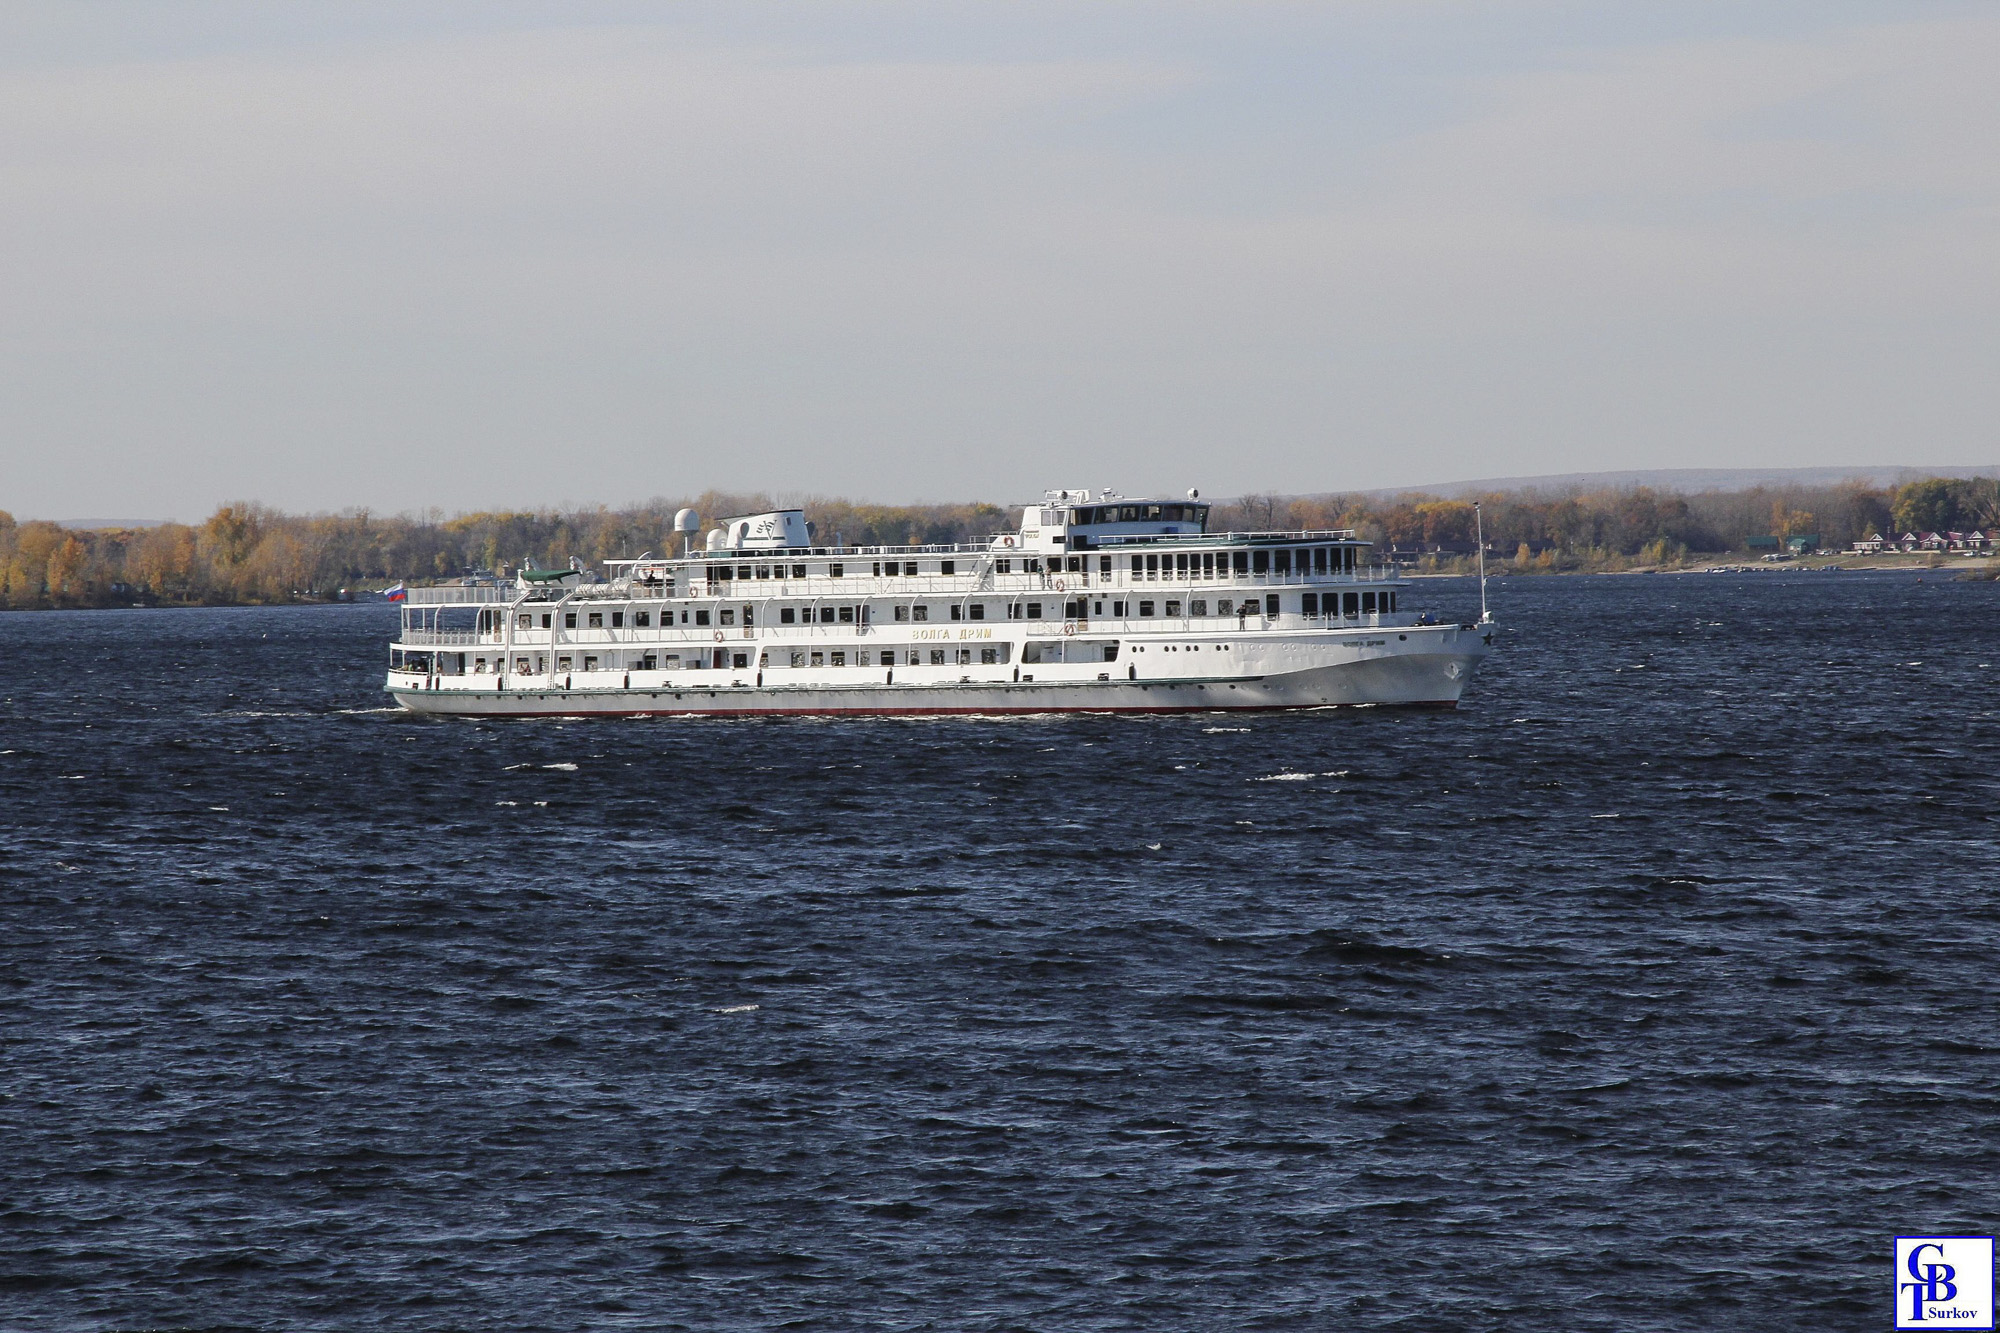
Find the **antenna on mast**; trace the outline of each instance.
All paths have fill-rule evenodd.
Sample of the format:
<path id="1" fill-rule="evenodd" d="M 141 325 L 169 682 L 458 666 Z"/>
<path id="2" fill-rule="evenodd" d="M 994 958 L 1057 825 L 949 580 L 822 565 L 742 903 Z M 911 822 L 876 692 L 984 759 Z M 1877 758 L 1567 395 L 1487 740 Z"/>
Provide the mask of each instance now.
<path id="1" fill-rule="evenodd" d="M 1476 501 L 1474 505 L 1476 530 L 1476 547 L 1481 611 L 1480 624 L 1490 623 L 1491 618 L 1487 605 L 1486 578 L 1484 555 L 1483 522 L 1483 513 L 1480 503 Z"/>

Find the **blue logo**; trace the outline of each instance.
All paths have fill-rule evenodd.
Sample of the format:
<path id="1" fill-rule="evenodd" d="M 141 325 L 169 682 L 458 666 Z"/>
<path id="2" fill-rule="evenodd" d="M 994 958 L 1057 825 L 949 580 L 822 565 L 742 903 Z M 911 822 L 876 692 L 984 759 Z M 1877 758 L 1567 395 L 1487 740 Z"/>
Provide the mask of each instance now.
<path id="1" fill-rule="evenodd" d="M 1897 1329 L 1986 1330 L 1994 1329 L 1993 1278 L 1993 1241 L 1992 1237 L 1933 1236 L 1896 1238 L 1896 1280 L 1895 1325 Z"/>

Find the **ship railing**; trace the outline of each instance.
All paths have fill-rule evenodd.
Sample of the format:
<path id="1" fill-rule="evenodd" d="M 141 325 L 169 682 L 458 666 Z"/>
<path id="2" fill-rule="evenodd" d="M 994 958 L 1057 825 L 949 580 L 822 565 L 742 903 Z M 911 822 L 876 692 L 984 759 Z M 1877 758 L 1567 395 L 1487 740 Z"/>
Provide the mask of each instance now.
<path id="1" fill-rule="evenodd" d="M 484 638 L 475 630 L 445 630 L 410 628 L 401 633 L 399 643 L 411 645 L 446 647 L 469 647 L 492 641 L 490 637 Z"/>
<path id="2" fill-rule="evenodd" d="M 517 584 L 509 583 L 489 585 L 450 585 L 408 588 L 406 598 L 406 605 L 454 605 L 508 603 L 520 596 Z"/>

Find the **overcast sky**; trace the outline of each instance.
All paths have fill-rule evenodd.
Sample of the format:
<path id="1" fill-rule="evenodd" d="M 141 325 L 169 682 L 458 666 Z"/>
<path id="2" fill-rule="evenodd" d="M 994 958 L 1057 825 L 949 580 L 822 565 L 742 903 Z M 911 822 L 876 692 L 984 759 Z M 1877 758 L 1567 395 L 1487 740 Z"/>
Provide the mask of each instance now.
<path id="1" fill-rule="evenodd" d="M 45 4 L 0 7 L 0 507 L 24 517 L 198 517 L 236 497 L 302 510 L 612 504 L 715 487 L 884 499 L 1023 499 L 1051 486 L 1301 492 L 1608 468 L 1994 462 L 2000 452 L 2000 7 L 1987 3 L 1327 3 L 1290 5 L 361 3 Z"/>

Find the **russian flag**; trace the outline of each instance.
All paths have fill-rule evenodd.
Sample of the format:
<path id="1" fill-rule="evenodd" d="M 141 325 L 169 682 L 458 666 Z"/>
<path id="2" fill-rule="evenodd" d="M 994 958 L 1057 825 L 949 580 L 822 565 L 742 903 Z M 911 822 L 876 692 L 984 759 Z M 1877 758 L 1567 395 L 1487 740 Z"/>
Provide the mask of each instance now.
<path id="1" fill-rule="evenodd" d="M 399 581 L 398 583 L 385 590 L 385 599 L 390 602 L 404 602 L 407 598 L 407 590 L 403 582 Z"/>

